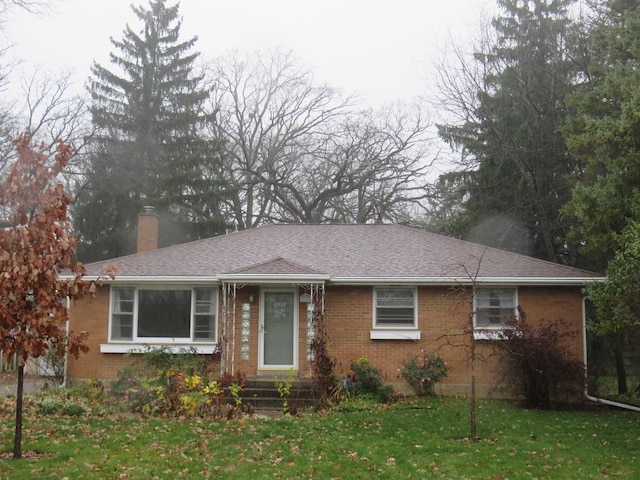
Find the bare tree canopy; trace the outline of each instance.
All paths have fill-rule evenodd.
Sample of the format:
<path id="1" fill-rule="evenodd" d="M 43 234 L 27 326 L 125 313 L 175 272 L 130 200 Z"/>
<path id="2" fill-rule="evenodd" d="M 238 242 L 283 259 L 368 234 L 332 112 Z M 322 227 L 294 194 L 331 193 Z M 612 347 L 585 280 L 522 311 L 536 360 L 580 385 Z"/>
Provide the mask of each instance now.
<path id="1" fill-rule="evenodd" d="M 298 65 L 290 53 L 277 51 L 241 57 L 236 52 L 220 60 L 212 67 L 212 79 L 216 86 L 214 101 L 217 114 L 210 126 L 211 133 L 224 148 L 222 174 L 228 193 L 226 208 L 232 224 L 240 230 L 268 222 L 346 222 L 397 221 L 408 217 L 409 205 L 417 204 L 422 197 L 427 149 L 426 133 L 428 125 L 421 112 L 398 107 L 377 111 L 356 111 L 354 98 L 344 98 L 335 90 L 326 86 L 315 86 L 312 74 Z"/>

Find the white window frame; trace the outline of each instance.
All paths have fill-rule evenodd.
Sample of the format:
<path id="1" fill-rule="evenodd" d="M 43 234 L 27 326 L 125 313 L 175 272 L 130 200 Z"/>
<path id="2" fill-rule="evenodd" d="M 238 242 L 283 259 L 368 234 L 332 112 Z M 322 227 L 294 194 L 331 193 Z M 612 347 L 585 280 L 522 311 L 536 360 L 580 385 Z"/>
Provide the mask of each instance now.
<path id="1" fill-rule="evenodd" d="M 218 304 L 219 300 L 218 289 L 216 286 L 197 285 L 193 286 L 170 285 L 162 286 L 126 285 L 115 285 L 110 288 L 108 338 L 109 343 L 118 343 L 135 345 L 152 344 L 217 344 L 219 324 Z M 138 337 L 139 292 L 142 290 L 191 291 L 190 319 L 190 332 L 189 337 Z M 113 338 L 113 321 L 115 302 L 115 292 L 120 289 L 128 289 L 133 290 L 133 307 L 132 334 L 131 339 Z M 209 290 L 213 292 L 212 304 L 212 310 L 215 317 L 215 323 L 212 339 L 195 339 L 196 301 L 196 290 Z"/>
<path id="2" fill-rule="evenodd" d="M 417 287 L 396 286 L 380 286 L 373 288 L 372 303 L 373 316 L 372 323 L 373 328 L 370 333 L 370 339 L 375 340 L 419 340 L 421 337 L 421 333 L 418 329 L 418 291 Z M 378 304 L 378 291 L 388 291 L 390 290 L 407 290 L 412 292 L 413 298 L 413 322 L 410 324 L 378 324 L 377 318 Z M 402 309 L 408 307 L 398 307 Z"/>
<path id="3" fill-rule="evenodd" d="M 482 286 L 475 289 L 473 297 L 473 322 L 474 338 L 482 340 L 492 340 L 499 339 L 499 333 L 509 328 L 505 323 L 490 325 L 478 325 L 478 312 L 480 308 L 478 304 L 478 291 L 495 290 L 507 290 L 512 291 L 512 305 L 507 307 L 493 307 L 496 308 L 512 309 L 512 313 L 517 320 L 518 318 L 518 288 L 513 286 L 496 285 L 494 286 Z"/>

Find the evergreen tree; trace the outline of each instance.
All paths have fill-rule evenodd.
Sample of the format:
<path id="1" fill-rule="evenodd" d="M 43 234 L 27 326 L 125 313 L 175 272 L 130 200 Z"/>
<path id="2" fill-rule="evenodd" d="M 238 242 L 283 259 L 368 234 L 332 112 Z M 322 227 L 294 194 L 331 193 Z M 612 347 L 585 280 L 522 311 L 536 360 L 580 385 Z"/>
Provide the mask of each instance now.
<path id="1" fill-rule="evenodd" d="M 631 221 L 640 222 L 640 92 L 637 87 L 640 83 L 640 2 L 636 0 L 610 0 L 604 4 L 596 17 L 598 21 L 592 35 L 591 62 L 586 83 L 570 98 L 575 112 L 568 120 L 564 130 L 570 150 L 580 161 L 578 175 L 571 200 L 565 210 L 567 215 L 576 219 L 577 223 L 571 232 L 570 239 L 584 246 L 586 253 L 598 259 L 601 265 L 610 260 L 620 245 L 619 236 Z"/>
<path id="2" fill-rule="evenodd" d="M 191 52 L 198 38 L 180 42 L 179 5 L 167 6 L 165 0 L 152 0 L 147 8 L 131 6 L 142 26 L 139 34 L 127 24 L 121 40 L 110 40 L 118 53 L 110 54 L 110 69 L 94 62 L 89 88 L 92 99 L 91 113 L 96 133 L 93 143 L 93 154 L 86 177 L 86 183 L 80 191 L 75 212 L 76 226 L 81 236 L 80 257 L 87 261 L 127 254 L 133 251 L 137 215 L 145 205 L 155 206 L 161 217 L 161 245 L 175 243 L 216 233 L 220 227 L 217 214 L 216 147 L 202 138 L 201 129 L 207 116 L 203 106 L 210 93 L 204 85 L 204 77 L 194 73 L 198 53 Z"/>
<path id="3" fill-rule="evenodd" d="M 613 347 L 619 394 L 627 394 L 627 353 L 636 351 L 637 344 L 633 343 L 638 331 L 637 295 L 638 279 L 635 273 L 640 265 L 638 257 L 638 223 L 640 219 L 640 100 L 638 63 L 640 59 L 640 2 L 636 0 L 610 0 L 596 6 L 596 22 L 591 35 L 590 64 L 584 84 L 569 100 L 575 111 L 567 122 L 564 131 L 570 151 L 579 159 L 578 177 L 565 213 L 577 221 L 570 233 L 570 240 L 582 246 L 585 253 L 592 258 L 597 268 L 607 265 L 607 283 L 589 289 L 597 312 L 595 334 L 607 334 L 606 338 Z M 639 364 L 636 355 L 634 368 Z"/>
<path id="4" fill-rule="evenodd" d="M 571 89 L 578 71 L 572 48 L 571 21 L 567 12 L 574 0 L 497 0 L 504 13 L 492 20 L 489 39 L 481 50 L 475 53 L 473 61 L 462 69 L 468 77 L 461 83 L 450 85 L 448 74 L 441 73 L 444 83 L 448 83 L 445 100 L 463 112 L 462 123 L 438 126 L 441 137 L 463 152 L 462 168 L 459 175 L 448 173 L 447 183 L 455 185 L 455 196 L 464 199 L 464 207 L 449 215 L 439 215 L 449 220 L 439 228 L 450 229 L 454 225 L 457 234 L 488 245 L 509 249 L 554 261 L 573 262 L 571 255 L 566 248 L 566 228 L 560 216 L 560 210 L 569 198 L 568 175 L 573 171 L 574 161 L 569 155 L 559 129 L 565 114 L 564 99 Z"/>

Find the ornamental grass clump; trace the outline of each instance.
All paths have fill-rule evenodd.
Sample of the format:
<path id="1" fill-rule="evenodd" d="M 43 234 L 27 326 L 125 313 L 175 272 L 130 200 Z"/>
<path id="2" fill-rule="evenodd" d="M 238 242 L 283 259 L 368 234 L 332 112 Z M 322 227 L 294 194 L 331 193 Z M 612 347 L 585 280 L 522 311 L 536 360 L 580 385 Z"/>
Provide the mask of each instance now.
<path id="1" fill-rule="evenodd" d="M 421 349 L 420 354 L 413 357 L 403 362 L 402 367 L 399 371 L 401 375 L 413 388 L 417 396 L 428 396 L 434 394 L 434 387 L 436 383 L 447 376 L 449 368 L 446 363 L 440 356 Z"/>

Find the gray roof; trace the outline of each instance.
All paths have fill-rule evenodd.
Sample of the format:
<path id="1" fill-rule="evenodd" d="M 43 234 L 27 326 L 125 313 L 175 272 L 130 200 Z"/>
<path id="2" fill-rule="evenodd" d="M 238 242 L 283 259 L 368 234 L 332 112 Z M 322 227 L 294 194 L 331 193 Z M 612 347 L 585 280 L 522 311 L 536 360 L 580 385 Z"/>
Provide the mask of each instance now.
<path id="1" fill-rule="evenodd" d="M 86 265 L 88 276 L 98 275 L 107 266 L 117 266 L 116 280 L 148 280 L 158 281 L 267 279 L 308 278 L 339 283 L 447 283 L 468 281 L 473 278 L 484 282 L 530 284 L 556 284 L 579 285 L 602 277 L 598 274 L 399 225 L 341 225 L 327 224 L 317 225 L 283 224 L 265 226 Z"/>

